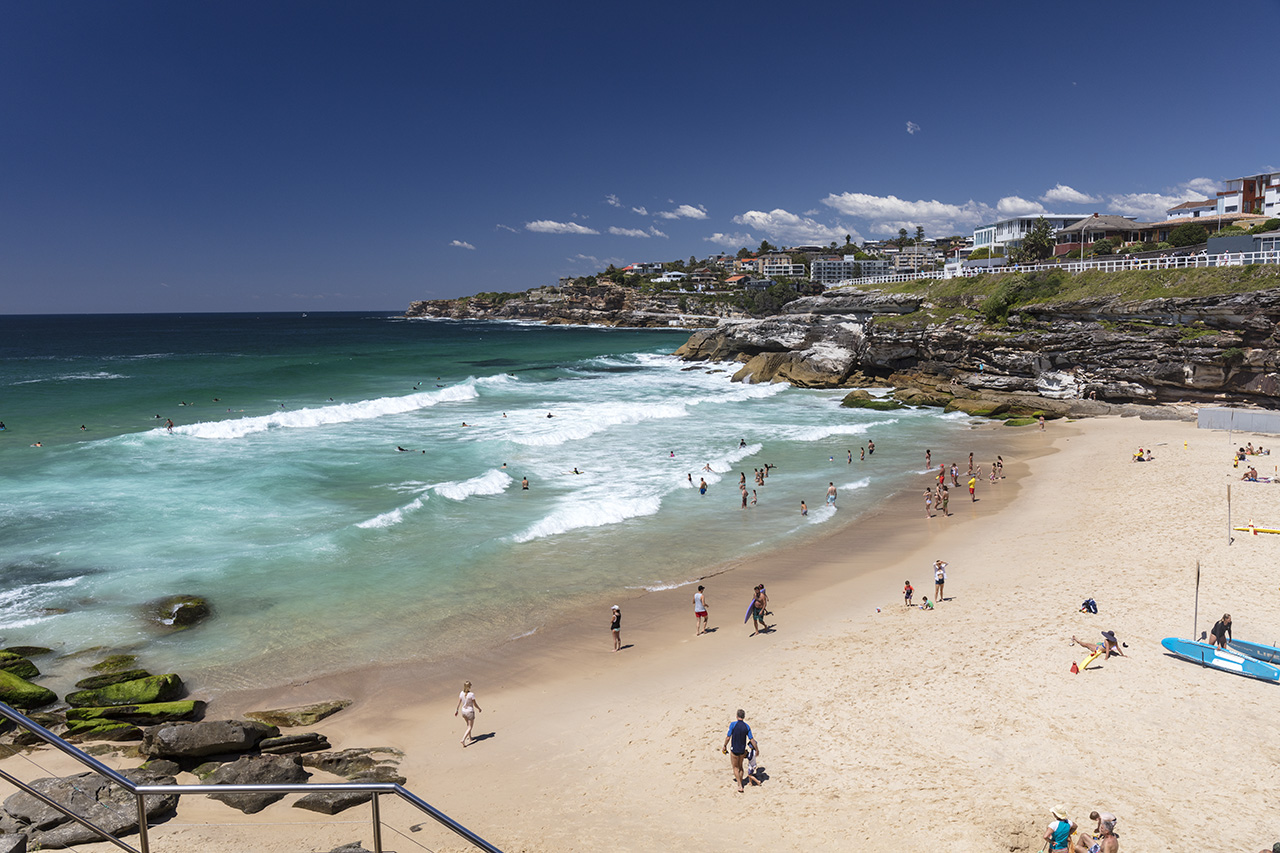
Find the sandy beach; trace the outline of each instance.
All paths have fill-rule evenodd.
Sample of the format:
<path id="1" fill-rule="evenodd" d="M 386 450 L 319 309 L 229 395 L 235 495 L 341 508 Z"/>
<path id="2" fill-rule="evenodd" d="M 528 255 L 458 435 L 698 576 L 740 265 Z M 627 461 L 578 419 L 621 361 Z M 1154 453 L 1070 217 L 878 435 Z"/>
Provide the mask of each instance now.
<path id="1" fill-rule="evenodd" d="M 1257 851 L 1280 837 L 1270 798 L 1280 760 L 1280 724 L 1272 712 L 1280 687 L 1187 664 L 1164 653 L 1161 638 L 1192 635 L 1197 559 L 1202 565 L 1197 633 L 1231 611 L 1238 638 L 1271 644 L 1280 638 L 1276 565 L 1280 536 L 1227 534 L 1227 486 L 1237 524 L 1280 525 L 1274 485 L 1240 482 L 1230 450 L 1268 437 L 1200 431 L 1187 422 L 1100 419 L 1019 429 L 988 427 L 974 440 L 1005 457 L 1007 480 L 979 483 L 977 503 L 953 488 L 952 518 L 925 519 L 919 496 L 927 477 L 875 515 L 806 547 L 745 561 L 705 580 L 713 632 L 695 638 L 690 586 L 623 600 L 623 652 L 610 653 L 608 601 L 566 623 L 467 661 L 346 674 L 271 691 L 216 696 L 207 719 L 345 695 L 357 704 L 317 726 L 335 745 L 402 748 L 407 787 L 508 852 L 668 849 L 876 850 L 1037 851 L 1054 805 L 1091 831 L 1091 808 L 1118 814 L 1121 850 Z M 327 819 L 278 804 L 248 819 L 202 798 L 194 798 L 152 833 L 152 850 L 324 850 L 359 839 L 371 848 L 367 806 Z M 738 794 L 720 745 L 736 708 L 743 708 L 760 746 L 764 784 Z M 386 850 L 467 849 L 434 829 L 406 832 L 423 818 L 388 805 Z M 480 740 L 463 750 L 454 705 L 463 678 L 475 682 Z M 755 582 L 767 583 L 776 630 L 754 637 L 740 619 Z M 902 606 L 903 580 L 933 599 L 932 562 L 949 562 L 946 598 L 932 613 Z M 1088 653 L 1069 638 L 1098 639 L 1102 630 L 1115 630 L 1127 655 L 1071 674 Z M 264 825 L 251 840 L 204 824 Z M 934 460 L 965 461 L 968 448 L 935 448 Z M 1274 475 L 1280 457 L 1257 457 L 1260 474 Z M 71 766 L 40 751 L 41 765 L 62 772 Z M 1153 448 L 1153 462 L 1130 462 L 1137 446 Z M 15 757 L 4 764 L 26 779 L 35 775 Z M 1097 599 L 1098 615 L 1078 612 L 1084 598 Z"/>

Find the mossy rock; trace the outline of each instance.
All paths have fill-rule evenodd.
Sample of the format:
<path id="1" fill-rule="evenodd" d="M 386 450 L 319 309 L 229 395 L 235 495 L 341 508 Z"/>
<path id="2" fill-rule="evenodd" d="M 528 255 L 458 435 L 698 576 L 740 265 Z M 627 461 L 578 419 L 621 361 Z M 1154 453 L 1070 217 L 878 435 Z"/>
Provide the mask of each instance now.
<path id="1" fill-rule="evenodd" d="M 143 613 L 150 621 L 172 631 L 182 631 L 195 626 L 212 615 L 212 609 L 207 600 L 200 596 L 184 594 L 169 596 L 149 602 L 143 606 Z"/>
<path id="2" fill-rule="evenodd" d="M 0 669 L 7 671 L 24 679 L 31 679 L 40 675 L 39 669 L 29 660 L 25 657 L 8 651 L 0 651 Z"/>
<path id="3" fill-rule="evenodd" d="M 137 656 L 132 654 L 118 653 L 107 656 L 98 663 L 91 666 L 91 670 L 102 673 L 111 673 L 129 670 L 135 667 L 137 663 Z"/>
<path id="4" fill-rule="evenodd" d="M 76 741 L 94 740 L 105 741 L 141 740 L 143 733 L 138 727 L 125 722 L 95 719 L 86 721 L 69 721 L 64 737 L 69 740 Z"/>
<path id="5" fill-rule="evenodd" d="M 1019 427 L 1032 425 L 1038 423 L 1038 419 L 1029 417 L 1018 417 L 1016 418 L 1009 418 L 1004 421 L 1004 426 Z"/>
<path id="6" fill-rule="evenodd" d="M 103 707 L 89 707 L 69 708 L 66 713 L 67 721 L 115 720 L 142 725 L 154 725 L 159 723 L 194 719 L 204 712 L 205 703 L 197 700 L 179 700 L 169 702 Z"/>
<path id="7" fill-rule="evenodd" d="M 181 697 L 185 690 L 180 677 L 173 673 L 122 682 L 93 690 L 81 690 L 67 695 L 66 700 L 73 708 L 138 705 L 172 701 Z"/>
<path id="8" fill-rule="evenodd" d="M 0 670 L 0 700 L 17 709 L 29 709 L 41 707 L 57 701 L 57 697 L 54 692 L 44 687 L 34 684 L 6 670 Z"/>
<path id="9" fill-rule="evenodd" d="M 152 675 L 149 671 L 141 669 L 133 669 L 112 673 L 108 673 L 89 677 L 76 682 L 75 687 L 87 690 L 99 689 L 114 684 L 148 677 Z"/>
<path id="10" fill-rule="evenodd" d="M 26 658 L 37 657 L 52 654 L 53 650 L 47 647 L 31 646 L 12 646 L 4 649 L 3 651 L 12 653 Z"/>
<path id="11" fill-rule="evenodd" d="M 960 411 L 971 416 L 992 418 L 1004 413 L 1010 408 L 1007 403 L 982 399 L 970 398 L 954 398 L 945 408 L 945 412 Z"/>
<path id="12" fill-rule="evenodd" d="M 841 402 L 841 407 L 869 409 L 879 411 L 886 411 L 904 408 L 903 404 L 895 400 L 886 398 L 873 398 L 866 390 L 857 389 L 846 395 Z"/>
<path id="13" fill-rule="evenodd" d="M 954 398 L 949 394 L 932 393 L 916 388 L 906 387 L 895 390 L 893 395 L 895 399 L 910 406 L 927 407 L 944 407 Z"/>

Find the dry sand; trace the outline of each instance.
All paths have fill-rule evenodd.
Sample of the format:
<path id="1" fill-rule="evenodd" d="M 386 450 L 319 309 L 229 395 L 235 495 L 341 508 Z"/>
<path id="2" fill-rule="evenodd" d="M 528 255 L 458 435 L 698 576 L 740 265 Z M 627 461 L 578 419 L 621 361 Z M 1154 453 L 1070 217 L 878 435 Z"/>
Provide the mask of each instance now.
<path id="1" fill-rule="evenodd" d="M 1229 455 L 1234 445 L 1272 439 L 1203 431 L 1183 422 L 1099 419 L 988 433 L 1006 460 L 1008 480 L 979 486 L 979 503 L 953 489 L 952 518 L 925 519 L 916 494 L 887 504 L 883 513 L 812 545 L 751 562 L 705 581 L 714 633 L 694 638 L 690 587 L 624 601 L 624 652 L 610 653 L 607 604 L 575 621 L 465 663 L 368 672 L 298 684 L 274 693 L 221 696 L 209 718 L 341 695 L 357 697 L 356 706 L 318 725 L 339 747 L 389 745 L 405 750 L 406 786 L 506 851 L 797 850 L 1038 851 L 1052 806 L 1062 804 L 1083 827 L 1092 808 L 1116 813 L 1122 850 L 1256 851 L 1280 837 L 1274 794 L 1280 758 L 1279 686 L 1194 666 L 1164 654 L 1161 638 L 1191 635 L 1197 559 L 1202 562 L 1198 631 L 1229 610 L 1242 640 L 1280 641 L 1279 536 L 1227 536 L 1226 491 L 1231 484 L 1235 519 L 1280 527 L 1280 486 L 1241 483 Z M 152 831 L 152 851 L 324 850 L 359 838 L 371 849 L 367 806 L 327 819 L 278 804 L 250 819 L 202 798 L 190 798 L 176 818 Z M 760 744 L 764 784 L 738 794 L 721 748 L 728 723 L 741 706 Z M 465 849 L 434 828 L 406 833 L 421 818 L 389 803 L 386 850 Z M 1073 676 L 1070 666 L 1088 654 L 1068 638 L 1096 639 L 1108 628 L 1128 644 L 1127 654 Z M 756 580 L 768 583 L 777 630 L 754 638 L 740 620 Z M 473 679 L 481 708 L 475 732 L 490 736 L 461 749 L 462 722 L 451 715 L 462 678 Z M 933 612 L 903 608 L 903 579 L 933 599 L 933 559 L 949 561 L 947 599 Z M 264 824 L 259 834 L 227 836 L 205 823 Z M 16 757 L 4 765 L 27 779 L 38 774 Z M 1129 461 L 1138 445 L 1154 448 L 1153 463 Z M 1280 455 L 1259 458 L 1262 475 L 1277 473 Z M 66 763 L 41 751 L 42 764 L 63 773 Z M 1086 597 L 1097 599 L 1099 615 L 1077 612 Z M 934 455 L 963 460 L 967 447 Z"/>

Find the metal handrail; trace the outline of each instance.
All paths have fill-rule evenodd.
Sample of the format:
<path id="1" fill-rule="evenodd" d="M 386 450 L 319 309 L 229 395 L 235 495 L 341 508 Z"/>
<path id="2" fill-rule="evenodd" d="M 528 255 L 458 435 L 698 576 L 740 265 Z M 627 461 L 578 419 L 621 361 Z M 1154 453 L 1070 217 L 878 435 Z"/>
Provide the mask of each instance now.
<path id="1" fill-rule="evenodd" d="M 149 795 L 164 795 L 258 793 L 369 792 L 374 795 L 371 801 L 374 853 L 382 853 L 379 795 L 386 794 L 397 796 L 486 853 L 503 853 L 499 849 L 402 786 L 394 783 L 299 783 L 253 784 L 138 785 L 1 701 L 0 714 L 76 760 L 94 772 L 121 786 L 137 798 L 139 846 L 137 850 L 1 769 L 0 777 L 67 815 L 129 853 L 150 853 L 145 797 Z"/>

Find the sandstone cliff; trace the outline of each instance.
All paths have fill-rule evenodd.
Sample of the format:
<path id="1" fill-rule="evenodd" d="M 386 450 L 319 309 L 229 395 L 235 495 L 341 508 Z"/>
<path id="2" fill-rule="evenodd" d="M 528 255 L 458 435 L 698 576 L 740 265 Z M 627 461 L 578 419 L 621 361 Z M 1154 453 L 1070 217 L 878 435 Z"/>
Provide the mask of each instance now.
<path id="1" fill-rule="evenodd" d="M 753 382 L 785 381 L 803 387 L 896 386 L 906 402 L 946 404 L 959 397 L 953 408 L 990 410 L 1013 405 L 1015 413 L 1100 413 L 1111 410 L 1110 404 L 1231 401 L 1280 406 L 1280 356 L 1277 331 L 1280 308 L 1280 269 L 1264 268 L 1252 277 L 1273 284 L 1272 289 L 1222 295 L 1128 300 L 1113 295 L 1074 301 L 1025 304 L 1008 310 L 1007 317 L 990 318 L 990 296 L 951 298 L 945 306 L 925 295 L 839 290 L 789 303 L 782 315 L 763 319 L 723 321 L 714 329 L 695 332 L 676 354 L 690 360 L 737 360 L 743 364 L 734 379 Z"/>

